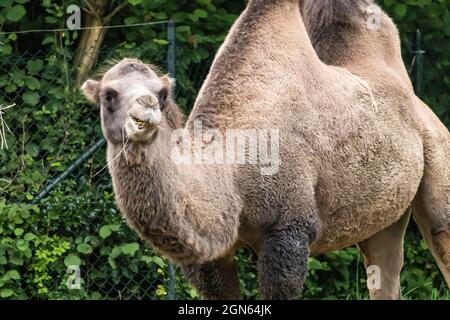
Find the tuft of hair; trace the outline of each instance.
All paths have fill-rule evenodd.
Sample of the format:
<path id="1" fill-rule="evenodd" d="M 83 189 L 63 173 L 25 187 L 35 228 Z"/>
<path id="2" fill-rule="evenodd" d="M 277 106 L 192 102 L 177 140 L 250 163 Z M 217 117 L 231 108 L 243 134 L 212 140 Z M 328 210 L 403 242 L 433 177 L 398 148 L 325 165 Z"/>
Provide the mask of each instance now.
<path id="1" fill-rule="evenodd" d="M 116 58 L 112 58 L 105 61 L 100 66 L 95 74 L 94 79 L 98 80 L 102 79 L 105 73 L 106 73 L 112 68 L 118 65 L 123 59 Z M 136 58 L 129 58 L 127 59 L 134 60 L 138 63 L 146 65 L 149 69 L 150 69 L 159 77 L 163 76 L 164 74 L 159 66 L 153 64 L 145 63 L 141 60 Z"/>

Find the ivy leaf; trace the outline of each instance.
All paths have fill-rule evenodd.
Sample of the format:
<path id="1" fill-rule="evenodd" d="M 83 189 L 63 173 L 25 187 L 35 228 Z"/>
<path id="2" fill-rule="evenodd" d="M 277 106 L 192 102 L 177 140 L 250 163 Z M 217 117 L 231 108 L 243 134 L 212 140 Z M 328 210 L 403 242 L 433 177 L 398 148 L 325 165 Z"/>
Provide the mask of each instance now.
<path id="1" fill-rule="evenodd" d="M 141 258 L 141 261 L 145 262 L 146 264 L 150 264 L 153 260 L 153 258 L 149 256 L 145 255 L 144 254 Z"/>
<path id="2" fill-rule="evenodd" d="M 142 3 L 143 0 L 128 0 L 128 3 L 132 5 L 133 6 L 135 6 L 141 3 Z"/>
<path id="3" fill-rule="evenodd" d="M 135 254 L 139 249 L 139 244 L 137 243 L 129 243 L 121 246 L 121 249 L 124 254 L 128 254 L 129 255 L 134 256 Z"/>
<path id="4" fill-rule="evenodd" d="M 208 16 L 208 12 L 202 9 L 197 9 L 194 11 L 194 15 L 198 17 L 199 18 L 207 18 Z"/>
<path id="5" fill-rule="evenodd" d="M 30 77 L 26 79 L 25 84 L 30 90 L 35 90 L 40 88 L 41 86 L 39 80 L 33 77 Z"/>
<path id="6" fill-rule="evenodd" d="M 404 17 L 407 11 L 407 6 L 405 4 L 399 3 L 395 5 L 395 9 L 394 9 L 396 14 L 400 17 Z"/>
<path id="7" fill-rule="evenodd" d="M 89 244 L 85 243 L 82 243 L 77 246 L 77 251 L 84 254 L 88 254 L 92 253 L 92 248 Z"/>
<path id="8" fill-rule="evenodd" d="M 8 7 L 12 5 L 12 0 L 0 0 L 0 7 Z"/>
<path id="9" fill-rule="evenodd" d="M 33 240 L 36 236 L 32 233 L 26 233 L 24 236 L 24 240 L 29 241 Z"/>
<path id="10" fill-rule="evenodd" d="M 79 266 L 81 263 L 81 261 L 79 257 L 75 255 L 71 254 L 72 255 L 68 255 L 64 260 L 64 263 L 67 267 L 72 266 Z"/>
<path id="11" fill-rule="evenodd" d="M 153 39 L 154 42 L 162 46 L 169 44 L 169 42 L 167 40 L 163 39 Z"/>
<path id="12" fill-rule="evenodd" d="M 6 55 L 8 55 L 12 53 L 12 49 L 11 45 L 7 44 L 3 45 L 0 45 L 0 53 Z"/>
<path id="13" fill-rule="evenodd" d="M 9 278 L 7 279 L 19 280 L 21 277 L 19 273 L 15 270 L 9 270 L 9 272 L 8 270 L 4 276 L 5 277 Z"/>
<path id="14" fill-rule="evenodd" d="M 99 233 L 100 237 L 103 237 L 101 238 L 105 239 L 110 236 L 112 232 L 109 226 L 107 225 L 101 227 Z"/>
<path id="15" fill-rule="evenodd" d="M 27 69 L 30 74 L 34 75 L 40 72 L 43 68 L 44 64 L 42 60 L 31 60 L 27 62 Z"/>
<path id="16" fill-rule="evenodd" d="M 7 288 L 4 288 L 0 289 L 0 297 L 4 298 L 11 297 L 14 293 L 11 289 Z"/>
<path id="17" fill-rule="evenodd" d="M 16 253 L 14 253 L 10 255 L 9 259 L 10 263 L 14 264 L 15 265 L 23 265 L 24 262 L 22 257 Z"/>
<path id="18" fill-rule="evenodd" d="M 16 22 L 22 19 L 26 12 L 25 8 L 21 5 L 16 5 L 9 9 L 6 15 L 6 17 L 9 21 L 14 22 Z"/>
<path id="19" fill-rule="evenodd" d="M 34 106 L 38 104 L 40 99 L 40 95 L 36 92 L 26 92 L 22 97 L 24 102 L 29 105 Z"/>
<path id="20" fill-rule="evenodd" d="M 155 257 L 152 257 L 153 262 L 157 264 L 160 268 L 164 268 L 166 265 L 164 261 L 162 260 L 163 259 L 157 256 L 153 256 Z"/>

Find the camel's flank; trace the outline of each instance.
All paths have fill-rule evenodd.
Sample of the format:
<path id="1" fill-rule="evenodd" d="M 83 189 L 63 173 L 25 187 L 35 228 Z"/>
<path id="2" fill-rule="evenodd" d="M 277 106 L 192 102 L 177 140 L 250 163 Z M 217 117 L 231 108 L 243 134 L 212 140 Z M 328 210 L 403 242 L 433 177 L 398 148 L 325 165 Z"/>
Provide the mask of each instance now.
<path id="1" fill-rule="evenodd" d="M 430 108 L 414 95 L 411 82 L 401 57 L 401 49 L 397 29 L 388 16 L 371 1 L 343 0 L 304 0 L 303 5 L 303 13 L 306 25 L 319 58 L 327 63 L 345 68 L 372 84 L 379 92 L 398 92 L 409 97 L 404 102 L 401 114 L 410 115 L 404 120 L 410 122 L 423 144 L 424 169 L 420 187 L 411 207 L 416 221 L 448 284 L 450 284 L 450 201 L 450 133 Z M 364 256 L 366 268 L 377 264 L 381 269 L 381 288 L 370 288 L 370 296 L 375 299 L 397 299 L 401 297 L 400 282 L 400 274 L 403 264 L 403 239 L 410 216 L 409 210 L 399 221 L 358 244 Z"/>

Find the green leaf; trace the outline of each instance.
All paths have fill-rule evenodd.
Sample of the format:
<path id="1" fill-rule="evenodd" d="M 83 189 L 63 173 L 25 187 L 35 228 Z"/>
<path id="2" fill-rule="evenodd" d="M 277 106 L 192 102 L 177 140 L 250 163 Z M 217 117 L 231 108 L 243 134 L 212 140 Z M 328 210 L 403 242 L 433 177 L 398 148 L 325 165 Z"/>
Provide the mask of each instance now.
<path id="1" fill-rule="evenodd" d="M 14 231 L 14 234 L 17 236 L 19 236 L 23 234 L 24 233 L 24 229 L 20 228 L 16 228 Z"/>
<path id="2" fill-rule="evenodd" d="M 397 3 L 395 6 L 395 13 L 400 17 L 404 17 L 407 11 L 407 7 L 406 5 L 401 3 Z"/>
<path id="3" fill-rule="evenodd" d="M 30 90 L 33 90 L 40 89 L 41 86 L 39 80 L 33 77 L 30 77 L 26 79 L 25 84 Z"/>
<path id="4" fill-rule="evenodd" d="M 160 268 L 164 268 L 166 265 L 164 261 L 162 260 L 163 259 L 157 256 L 153 256 L 155 257 L 152 257 L 153 262 L 157 264 Z"/>
<path id="5" fill-rule="evenodd" d="M 3 288 L 1 289 L 0 290 L 0 297 L 5 298 L 11 297 L 14 293 L 13 290 L 12 290 L 8 288 Z"/>
<path id="6" fill-rule="evenodd" d="M 67 267 L 72 266 L 79 266 L 81 263 L 81 261 L 79 257 L 75 255 L 71 254 L 72 255 L 68 255 L 64 260 L 64 263 Z"/>
<path id="7" fill-rule="evenodd" d="M 144 254 L 141 258 L 141 261 L 145 262 L 147 264 L 151 264 L 149 263 L 153 262 L 153 258 L 149 256 L 145 255 Z"/>
<path id="8" fill-rule="evenodd" d="M 109 226 L 107 225 L 101 227 L 99 233 L 100 237 L 103 237 L 101 238 L 105 239 L 110 236 L 112 232 Z"/>
<path id="9" fill-rule="evenodd" d="M 11 45 L 7 44 L 3 45 L 0 45 L 0 53 L 6 55 L 8 55 L 12 53 L 12 49 Z"/>
<path id="10" fill-rule="evenodd" d="M 121 249 L 124 254 L 128 254 L 129 255 L 134 256 L 135 254 L 139 249 L 139 244 L 137 243 L 129 243 L 121 246 Z"/>
<path id="11" fill-rule="evenodd" d="M 13 1 L 11 0 L 0 0 L 0 7 L 10 7 L 12 5 Z"/>
<path id="12" fill-rule="evenodd" d="M 133 6 L 135 6 L 141 3 L 142 3 L 143 0 L 128 0 L 128 3 L 132 5 Z"/>
<path id="13" fill-rule="evenodd" d="M 202 9 L 196 9 L 194 12 L 195 15 L 200 18 L 207 18 L 208 16 L 208 12 Z"/>
<path id="14" fill-rule="evenodd" d="M 23 265 L 24 262 L 22 257 L 16 253 L 15 253 L 11 255 L 10 254 L 9 261 L 9 262 L 15 265 Z"/>
<path id="15" fill-rule="evenodd" d="M 16 22 L 22 19 L 26 12 L 25 8 L 21 5 L 16 5 L 9 9 L 6 15 L 6 17 L 9 21 L 13 22 Z"/>
<path id="16" fill-rule="evenodd" d="M 84 254 L 88 254 L 92 253 L 93 249 L 92 248 L 89 244 L 85 243 L 82 243 L 77 246 L 77 251 Z"/>
<path id="17" fill-rule="evenodd" d="M 36 92 L 26 92 L 22 97 L 24 102 L 29 105 L 32 106 L 34 106 L 38 104 L 40 99 L 40 95 Z"/>
<path id="18" fill-rule="evenodd" d="M 162 45 L 166 45 L 170 43 L 166 40 L 164 39 L 153 39 L 154 42 L 158 44 L 164 46 Z"/>
<path id="19" fill-rule="evenodd" d="M 33 240 L 33 239 L 37 237 L 32 233 L 26 233 L 24 236 L 24 240 L 29 241 Z"/>
<path id="20" fill-rule="evenodd" d="M 53 36 L 46 36 L 42 42 L 41 44 L 44 45 L 50 44 L 54 44 L 55 42 L 55 40 Z"/>
<path id="21" fill-rule="evenodd" d="M 4 276 L 5 277 L 9 278 L 7 279 L 19 280 L 21 277 L 19 273 L 15 270 L 9 270 L 9 272 L 8 270 Z"/>
<path id="22" fill-rule="evenodd" d="M 27 69 L 30 74 L 34 75 L 40 72 L 43 68 L 44 64 L 42 60 L 31 60 L 27 62 Z"/>
<path id="23" fill-rule="evenodd" d="M 120 225 L 116 224 L 112 224 L 108 225 L 111 230 L 115 232 L 119 230 L 120 229 Z"/>

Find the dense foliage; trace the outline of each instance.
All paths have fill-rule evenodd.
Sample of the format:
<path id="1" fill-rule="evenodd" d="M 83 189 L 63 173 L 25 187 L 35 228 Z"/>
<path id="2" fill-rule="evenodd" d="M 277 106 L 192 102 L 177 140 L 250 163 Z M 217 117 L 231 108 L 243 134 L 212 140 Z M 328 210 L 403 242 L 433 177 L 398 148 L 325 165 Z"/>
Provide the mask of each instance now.
<path id="1" fill-rule="evenodd" d="M 91 145 L 101 137 L 97 111 L 86 103 L 73 83 L 75 71 L 73 61 L 80 35 L 79 31 L 0 34 L 0 106 L 17 105 L 5 111 L 4 119 L 15 135 L 5 131 L 9 148 L 0 151 L 0 298 L 80 299 L 85 298 L 168 298 L 168 263 L 145 246 L 125 224 L 114 203 L 110 180 L 104 168 L 105 162 L 103 149 L 67 178 L 46 198 L 36 205 L 30 204 L 36 194 L 56 176 L 61 173 Z M 128 0 L 128 5 L 111 21 L 113 25 L 166 20 L 172 17 L 176 24 L 177 53 L 176 58 L 177 101 L 188 113 L 216 51 L 230 26 L 244 6 L 244 1 L 210 0 Z M 402 38 L 405 63 L 409 66 L 412 60 L 413 40 L 417 28 L 422 29 L 425 58 L 423 97 L 446 123 L 450 125 L 450 0 L 385 0 L 380 2 L 398 24 Z M 310 269 L 303 298 L 367 298 L 363 266 L 356 248 L 349 248 L 310 260 Z M 111 58 L 135 56 L 166 69 L 167 32 L 165 23 L 146 26 L 110 29 L 106 35 L 98 65 Z M 443 279 L 417 230 L 412 226 L 406 240 L 405 269 L 402 275 L 403 292 L 408 299 L 450 298 Z M 0 0 L 0 25 L 3 32 L 21 30 L 65 28 L 65 7 L 78 1 Z M 237 257 L 242 289 L 247 298 L 257 298 L 256 271 L 248 252 L 242 251 Z M 178 297 L 199 298 L 197 292 L 188 285 L 181 276 L 177 275 L 176 293 Z M 81 289 L 69 290 L 66 283 L 73 274 L 67 266 L 81 266 Z M 111 1 L 112 8 L 122 1 Z"/>

